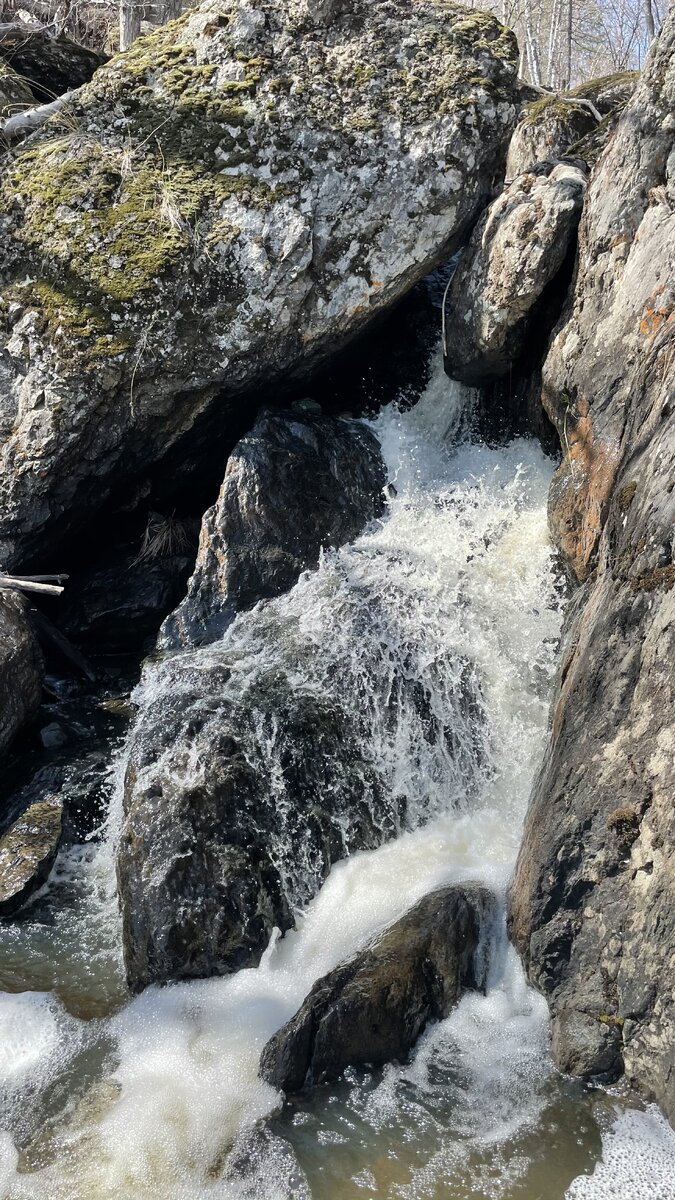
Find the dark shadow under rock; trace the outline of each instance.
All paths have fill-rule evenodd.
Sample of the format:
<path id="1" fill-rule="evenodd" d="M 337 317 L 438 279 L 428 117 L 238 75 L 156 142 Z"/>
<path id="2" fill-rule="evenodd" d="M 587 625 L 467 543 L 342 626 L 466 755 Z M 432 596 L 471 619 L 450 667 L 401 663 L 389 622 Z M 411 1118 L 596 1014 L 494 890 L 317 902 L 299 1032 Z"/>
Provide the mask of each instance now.
<path id="1" fill-rule="evenodd" d="M 336 1080 L 349 1065 L 382 1065 L 395 1059 L 404 1059 L 428 1023 L 448 1016 L 465 988 L 483 988 L 485 981 L 477 953 L 483 927 L 494 919 L 497 901 L 482 885 L 452 885 L 429 894 L 370 946 L 317 982 L 296 1015 L 268 1043 L 262 1054 L 260 1072 L 264 1080 L 282 1091 L 297 1092 L 306 1087 Z"/>
<path id="2" fill-rule="evenodd" d="M 64 631 L 78 643 L 89 644 L 108 651 L 127 650 L 140 647 L 156 633 L 161 621 L 183 595 L 194 560 L 194 550 L 192 556 L 186 553 L 143 558 L 118 553 L 109 556 L 100 564 L 71 577 L 63 606 L 59 613 L 59 624 Z"/>

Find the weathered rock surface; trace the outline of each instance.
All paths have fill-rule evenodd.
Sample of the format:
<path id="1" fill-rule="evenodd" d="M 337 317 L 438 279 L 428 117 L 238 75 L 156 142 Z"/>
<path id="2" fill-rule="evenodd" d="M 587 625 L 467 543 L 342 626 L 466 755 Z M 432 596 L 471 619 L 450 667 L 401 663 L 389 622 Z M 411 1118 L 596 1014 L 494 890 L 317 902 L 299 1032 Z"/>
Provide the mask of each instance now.
<path id="1" fill-rule="evenodd" d="M 550 525 L 574 577 L 584 580 L 596 561 L 599 540 L 619 470 L 635 449 L 625 436 L 632 427 L 627 414 L 650 410 L 670 381 L 668 350 L 675 308 L 673 211 L 672 126 L 673 73 L 666 31 L 610 145 L 593 173 L 580 228 L 577 282 L 544 365 L 542 399 L 566 453 L 551 492 Z"/>
<path id="2" fill-rule="evenodd" d="M 58 789 L 53 787 L 55 780 L 53 772 L 46 770 L 36 777 L 24 791 L 25 804 L 21 806 L 21 796 L 17 799 L 23 810 L 0 837 L 0 917 L 7 917 L 16 912 L 47 878 L 57 855 L 62 829 L 63 805 Z"/>
<path id="3" fill-rule="evenodd" d="M 511 901 L 511 929 L 533 983 L 547 996 L 553 1013 L 553 1049 L 562 1068 L 585 1076 L 626 1074 L 627 1079 L 675 1120 L 675 1001 L 672 982 L 675 957 L 675 688 L 672 665 L 675 646 L 674 470 L 675 300 L 671 282 L 675 265 L 675 13 L 672 9 L 635 93 L 592 178 L 583 220 L 578 275 L 570 309 L 553 345 L 545 369 L 546 401 L 568 452 L 552 496 L 552 528 L 574 575 L 586 581 L 576 594 L 568 618 L 549 749 L 531 803 Z"/>
<path id="4" fill-rule="evenodd" d="M 290 589 L 303 570 L 317 565 L 321 549 L 338 546 L 355 538 L 367 523 L 383 511 L 386 473 L 377 439 L 362 422 L 321 415 L 317 405 L 302 401 L 291 410 L 264 411 L 228 459 L 225 479 L 217 503 L 204 515 L 197 563 L 184 601 L 165 623 L 158 642 L 161 648 L 200 644 L 218 636 L 238 612 Z"/>
<path id="5" fill-rule="evenodd" d="M 2 289 L 0 563 L 34 557 L 104 501 L 112 484 L 145 469 L 188 436 L 197 416 L 282 373 L 315 363 L 353 336 L 453 251 L 490 194 L 518 108 L 516 39 L 489 14 L 454 8 L 443 0 L 360 0 L 333 8 L 320 28 L 284 0 L 208 0 L 105 65 L 75 99 L 66 138 L 46 129 L 7 162 L 0 180 L 0 278 Z"/>
<path id="6" fill-rule="evenodd" d="M 586 175 L 581 166 L 566 162 L 545 162 L 518 176 L 508 184 L 479 221 L 460 260 L 446 302 L 447 338 L 446 369 L 450 376 L 472 386 L 480 385 L 506 374 L 528 344 L 532 322 L 536 319 L 538 302 L 555 279 L 573 247 L 586 187 Z"/>
<path id="7" fill-rule="evenodd" d="M 476 956 L 482 925 L 493 918 L 496 907 L 495 897 L 481 886 L 471 884 L 445 887 L 427 896 L 369 947 L 316 982 L 297 1014 L 267 1043 L 261 1058 L 260 1075 L 274 1087 L 289 1093 L 336 1079 L 351 1065 L 382 1065 L 392 1060 L 405 1058 L 428 1022 L 446 1017 L 466 987 L 481 988 L 485 982 L 476 968 Z"/>
<path id="8" fill-rule="evenodd" d="M 0 588 L 0 753 L 5 750 L 23 724 L 35 714 L 40 702 L 44 669 L 40 649 L 26 616 L 24 601 L 18 594 Z"/>
<path id="9" fill-rule="evenodd" d="M 639 72 L 623 72 L 591 81 L 558 96 L 545 97 L 535 101 L 526 109 L 514 132 L 508 151 L 506 177 L 510 180 L 530 169 L 537 163 L 547 160 L 557 160 L 569 154 L 585 158 L 589 162 L 594 161 L 613 129 L 636 87 L 639 76 Z M 590 101 L 603 118 L 599 124 L 588 105 L 578 101 Z M 583 140 L 583 154 L 579 144 Z"/>
<path id="10" fill-rule="evenodd" d="M 175 656 L 162 666 L 153 684 L 158 698 L 147 705 L 133 734 L 125 784 L 126 819 L 118 852 L 118 874 L 124 925 L 125 959 L 130 986 L 136 991 L 153 982 L 226 973 L 257 961 L 276 925 L 285 931 L 293 925 L 291 905 L 305 903 L 317 891 L 334 861 L 356 848 L 373 848 L 395 832 L 397 822 L 373 768 L 353 751 L 357 741 L 352 719 L 339 705 L 308 692 L 276 672 L 247 680 L 246 655 L 240 663 L 236 651 L 230 656 L 205 650 Z"/>
<path id="11" fill-rule="evenodd" d="M 27 82 L 32 103 L 50 101 L 59 96 L 90 81 L 94 73 L 105 61 L 105 56 L 75 42 L 63 35 L 55 36 L 44 26 L 18 21 L 4 25 L 0 31 L 0 56 L 11 66 L 11 70 Z M 0 90 L 2 86 L 3 71 L 0 67 Z"/>

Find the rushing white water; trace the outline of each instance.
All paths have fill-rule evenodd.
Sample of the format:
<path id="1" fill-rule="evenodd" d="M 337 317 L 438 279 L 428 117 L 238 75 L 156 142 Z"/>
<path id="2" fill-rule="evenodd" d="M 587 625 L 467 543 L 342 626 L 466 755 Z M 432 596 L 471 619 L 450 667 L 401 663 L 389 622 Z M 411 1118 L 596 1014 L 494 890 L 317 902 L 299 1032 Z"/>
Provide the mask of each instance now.
<path id="1" fill-rule="evenodd" d="M 295 1011 L 315 980 L 361 946 L 430 889 L 448 881 L 480 878 L 502 895 L 515 860 L 528 793 L 543 746 L 560 615 L 546 524 L 546 498 L 552 467 L 535 444 L 524 440 L 495 450 L 459 437 L 467 395 L 445 378 L 439 365 L 421 402 L 409 412 L 386 411 L 374 422 L 396 491 L 386 515 L 352 545 L 331 553 L 286 596 L 239 617 L 218 647 L 196 652 L 192 667 L 225 652 L 246 677 L 277 663 L 291 679 L 352 698 L 383 778 L 396 795 L 405 796 L 407 821 L 395 841 L 340 862 L 287 937 L 272 942 L 259 967 L 225 978 L 148 990 L 115 1014 L 88 1022 L 70 1014 L 56 998 L 38 994 L 0 997 L 0 1072 L 5 1088 L 0 1114 L 0 1197 L 4 1200 L 197 1200 L 255 1194 L 259 1200 L 290 1200 L 288 1176 L 273 1149 L 251 1164 L 247 1182 L 228 1171 L 228 1152 L 240 1133 L 277 1108 L 280 1098 L 257 1078 L 258 1057 L 268 1037 Z M 447 1021 L 428 1031 L 409 1066 L 391 1066 L 377 1079 L 352 1072 L 342 1086 L 283 1116 L 280 1127 L 306 1168 L 316 1200 L 375 1195 L 412 1198 L 537 1195 L 519 1189 L 531 1170 L 542 1125 L 566 1099 L 548 1058 L 546 1005 L 527 988 L 516 955 L 496 929 L 488 995 L 467 995 Z M 601 1138 L 587 1109 L 576 1143 L 595 1139 L 594 1153 L 565 1142 L 564 1159 L 545 1200 L 560 1199 L 573 1176 L 596 1163 Z M 86 953 L 109 955 L 110 893 L 98 886 L 98 905 L 87 904 L 92 927 L 72 926 Z M 162 667 L 149 669 L 136 697 L 141 707 L 162 687 Z M 112 864 L 108 844 L 90 869 L 105 874 Z M 415 698 L 425 694 L 424 717 Z"/>

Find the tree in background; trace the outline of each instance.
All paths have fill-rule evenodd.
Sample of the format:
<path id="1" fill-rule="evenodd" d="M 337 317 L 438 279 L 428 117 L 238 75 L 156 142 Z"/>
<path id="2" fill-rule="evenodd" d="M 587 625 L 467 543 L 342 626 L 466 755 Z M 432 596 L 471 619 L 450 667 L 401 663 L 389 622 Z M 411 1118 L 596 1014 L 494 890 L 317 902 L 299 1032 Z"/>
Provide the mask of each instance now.
<path id="1" fill-rule="evenodd" d="M 521 76 L 536 85 L 562 90 L 599 75 L 641 67 L 649 45 L 661 25 L 668 0 L 465 0 L 469 7 L 492 11 L 517 33 L 521 50 Z M 183 0 L 8 0 L 0 0 L 0 22 L 21 20 L 49 26 L 95 48 L 109 51 L 129 47 L 145 27 L 162 24 L 180 14 Z"/>
<path id="2" fill-rule="evenodd" d="M 516 31 L 521 49 L 521 76 L 538 86 L 561 90 L 598 76 L 642 67 L 649 45 L 661 26 L 668 0 L 495 0 L 472 0 L 471 6 L 492 11 Z"/>

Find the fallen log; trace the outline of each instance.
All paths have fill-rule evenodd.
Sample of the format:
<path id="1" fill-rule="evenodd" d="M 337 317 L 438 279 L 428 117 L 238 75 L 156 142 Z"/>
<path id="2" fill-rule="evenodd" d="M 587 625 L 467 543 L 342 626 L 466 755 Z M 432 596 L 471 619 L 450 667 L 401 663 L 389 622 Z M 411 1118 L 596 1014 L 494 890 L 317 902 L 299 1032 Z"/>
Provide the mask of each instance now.
<path id="1" fill-rule="evenodd" d="M 36 593 L 56 595 L 62 594 L 64 590 L 63 586 L 45 582 L 48 579 L 56 579 L 63 580 L 68 578 L 64 575 L 35 577 L 23 576 L 11 576 L 4 574 L 0 574 L 0 588 Z"/>
<path id="2" fill-rule="evenodd" d="M 76 92 L 73 90 L 49 103 L 32 108 L 7 118 L 0 122 L 0 134 L 8 141 L 15 141 L 27 136 L 45 124 L 49 118 L 55 115 L 67 105 Z"/>

